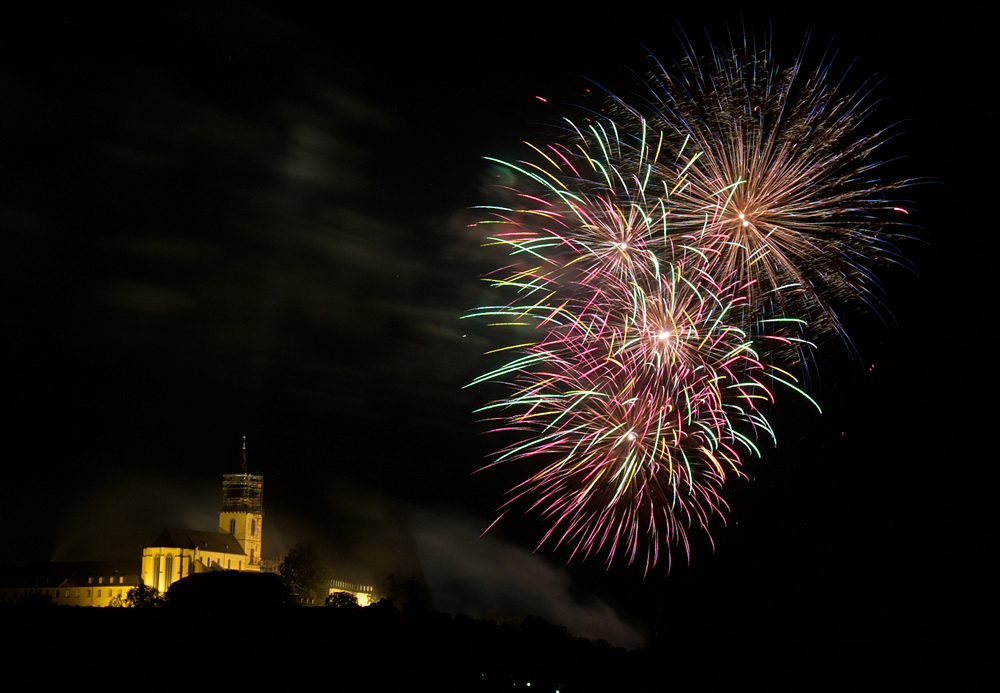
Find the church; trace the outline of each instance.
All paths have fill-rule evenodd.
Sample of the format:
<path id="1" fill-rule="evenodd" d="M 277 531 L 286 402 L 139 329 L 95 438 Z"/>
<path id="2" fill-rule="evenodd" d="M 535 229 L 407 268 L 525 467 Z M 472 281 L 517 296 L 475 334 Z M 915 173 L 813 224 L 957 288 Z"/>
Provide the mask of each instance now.
<path id="1" fill-rule="evenodd" d="M 174 582 L 193 574 L 226 570 L 261 572 L 261 555 L 263 514 L 263 476 L 246 473 L 246 450 L 244 438 L 243 473 L 223 475 L 223 497 L 217 532 L 167 528 L 163 530 L 152 544 L 143 549 L 141 561 L 88 561 L 35 563 L 6 571 L 0 578 L 0 604 L 47 598 L 58 605 L 106 607 L 123 603 L 129 589 L 142 584 L 154 587 L 163 595 Z"/>
<path id="2" fill-rule="evenodd" d="M 263 476 L 244 473 L 223 475 L 223 501 L 219 516 L 219 531 L 214 532 L 180 529 L 164 529 L 154 543 L 143 550 L 140 574 L 143 583 L 165 593 L 170 585 L 184 577 L 198 573 L 227 570 L 260 572 L 261 566 L 261 546 L 263 515 L 262 494 Z"/>
<path id="3" fill-rule="evenodd" d="M 263 476 L 246 472 L 246 442 L 244 437 L 242 473 L 223 475 L 223 495 L 217 532 L 167 528 L 162 530 L 154 542 L 143 549 L 141 561 L 102 562 L 98 561 L 36 563 L 0 574 L 0 604 L 47 598 L 54 604 L 79 606 L 105 606 L 122 605 L 129 589 L 144 583 L 164 595 L 171 585 L 193 574 L 230 570 L 245 572 L 277 572 L 279 561 L 262 560 L 263 496 Z M 372 585 L 361 585 L 330 579 L 330 593 L 347 592 L 355 596 L 361 606 L 372 602 Z"/>

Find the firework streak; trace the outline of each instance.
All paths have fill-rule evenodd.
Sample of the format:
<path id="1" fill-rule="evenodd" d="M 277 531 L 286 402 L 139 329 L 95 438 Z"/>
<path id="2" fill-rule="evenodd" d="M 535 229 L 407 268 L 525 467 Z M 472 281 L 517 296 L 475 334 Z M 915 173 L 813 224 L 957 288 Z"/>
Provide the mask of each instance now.
<path id="1" fill-rule="evenodd" d="M 807 321 L 812 339 L 834 334 L 847 338 L 833 305 L 862 301 L 878 311 L 882 292 L 871 268 L 901 259 L 896 247 L 901 210 L 888 196 L 911 181 L 881 181 L 875 174 L 882 164 L 875 152 L 887 139 L 886 130 L 862 133 L 861 126 L 875 104 L 866 100 L 867 90 L 846 95 L 829 81 L 830 61 L 824 60 L 811 72 L 804 69 L 801 54 L 789 69 L 780 72 L 767 51 L 754 52 L 745 44 L 725 51 L 713 47 L 710 59 L 701 64 L 690 48 L 673 73 L 660 67 L 648 81 L 650 121 L 667 135 L 667 150 L 685 170 L 684 183 L 671 198 L 672 228 L 677 233 L 697 233 L 700 244 L 717 249 L 715 272 L 734 272 L 748 285 L 747 328 L 755 333 L 757 320 L 792 314 Z M 618 110 L 635 113 L 633 108 L 615 98 Z M 672 171 L 664 167 L 656 172 L 671 181 Z"/>
<path id="2" fill-rule="evenodd" d="M 740 475 L 743 455 L 755 452 L 758 436 L 774 437 L 761 409 L 773 403 L 772 386 L 781 383 L 807 397 L 788 370 L 810 354 L 813 335 L 844 332 L 830 302 L 857 295 L 871 303 L 874 283 L 866 260 L 892 258 L 890 238 L 879 216 L 887 204 L 867 174 L 879 136 L 851 138 L 864 112 L 856 99 L 839 97 L 825 82 L 826 68 L 803 79 L 798 64 L 781 76 L 764 59 L 716 54 L 707 73 L 689 59 L 677 78 L 664 73 L 652 79 L 652 117 L 616 99 L 611 118 L 588 118 L 584 127 L 567 120 L 560 136 L 517 163 L 494 162 L 511 170 L 518 184 L 506 190 L 511 205 L 482 208 L 490 243 L 506 252 L 508 264 L 484 278 L 508 300 L 468 314 L 517 331 L 519 343 L 499 350 L 510 360 L 473 382 L 502 383 L 508 395 L 482 408 L 497 431 L 512 432 L 514 442 L 499 452 L 493 464 L 521 461 L 536 471 L 515 489 L 505 508 L 524 501 L 550 525 L 540 543 L 568 547 L 572 557 L 604 554 L 609 565 L 617 556 L 644 563 L 647 570 L 677 545 L 689 555 L 688 529 L 708 530 L 709 518 L 727 509 L 721 494 L 726 479 Z"/>

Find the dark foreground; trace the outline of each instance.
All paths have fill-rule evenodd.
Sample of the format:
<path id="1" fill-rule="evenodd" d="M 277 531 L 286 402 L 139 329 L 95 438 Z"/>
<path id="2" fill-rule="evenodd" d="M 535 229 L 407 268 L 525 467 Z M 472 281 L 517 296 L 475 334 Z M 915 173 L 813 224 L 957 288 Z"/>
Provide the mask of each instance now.
<path id="1" fill-rule="evenodd" d="M 259 684 L 316 690 L 412 690 L 415 684 L 433 690 L 491 691 L 496 690 L 565 691 L 712 690 L 724 685 L 764 684 L 782 689 L 823 690 L 837 682 L 879 687 L 907 682 L 927 684 L 940 677 L 960 681 L 977 669 L 975 653 L 945 646 L 887 645 L 876 649 L 848 641 L 808 642 L 792 637 L 750 642 L 725 639 L 690 641 L 679 639 L 636 652 L 570 636 L 564 629 L 529 616 L 518 628 L 430 611 L 400 610 L 386 604 L 371 607 L 317 608 L 293 607 L 266 611 L 158 608 L 136 609 L 90 609 L 63 607 L 11 607 L 0 610 L 4 641 L 3 656 L 8 672 L 25 671 L 31 681 L 47 686 L 88 682 L 135 686 L 142 690 Z"/>

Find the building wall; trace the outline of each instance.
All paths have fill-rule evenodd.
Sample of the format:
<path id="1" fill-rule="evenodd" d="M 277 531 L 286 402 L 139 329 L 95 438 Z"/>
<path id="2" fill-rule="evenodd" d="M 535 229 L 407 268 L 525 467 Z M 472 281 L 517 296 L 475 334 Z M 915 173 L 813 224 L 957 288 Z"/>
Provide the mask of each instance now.
<path id="1" fill-rule="evenodd" d="M 47 564 L 36 572 L 29 570 L 0 589 L 0 602 L 13 603 L 40 596 L 50 598 L 55 605 L 108 607 L 116 597 L 124 602 L 128 592 L 139 584 L 139 574 L 124 574 L 113 568 L 108 568 L 97 562 L 87 565 L 74 564 L 70 575 L 60 569 L 61 563 Z M 53 579 L 53 573 L 62 575 Z"/>
<path id="2" fill-rule="evenodd" d="M 141 579 L 145 585 L 155 587 L 160 593 L 165 593 L 169 586 L 183 577 L 197 573 L 215 570 L 246 570 L 246 557 L 242 555 L 193 549 L 170 547 L 148 547 L 143 550 L 141 573 Z"/>
<path id="3" fill-rule="evenodd" d="M 260 571 L 262 534 L 262 513 L 258 513 L 242 511 L 221 511 L 219 518 L 219 533 L 232 533 L 239 542 L 246 555 L 246 565 L 243 570 Z"/>
<path id="4" fill-rule="evenodd" d="M 16 602 L 36 595 L 47 596 L 51 598 L 53 603 L 59 605 L 90 607 L 106 607 L 111 605 L 112 600 L 118 598 L 124 604 L 127 593 L 136 585 L 119 585 L 91 585 L 53 588 L 10 588 L 0 589 L 0 602 Z"/>

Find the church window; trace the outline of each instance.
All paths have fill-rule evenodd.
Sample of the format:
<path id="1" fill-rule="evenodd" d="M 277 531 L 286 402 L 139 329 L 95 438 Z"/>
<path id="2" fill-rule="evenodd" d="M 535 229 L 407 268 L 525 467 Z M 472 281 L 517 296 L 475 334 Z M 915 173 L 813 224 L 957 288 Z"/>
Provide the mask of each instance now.
<path id="1" fill-rule="evenodd" d="M 231 534 L 235 534 L 236 528 L 236 520 L 234 519 L 230 519 L 230 532 Z"/>

